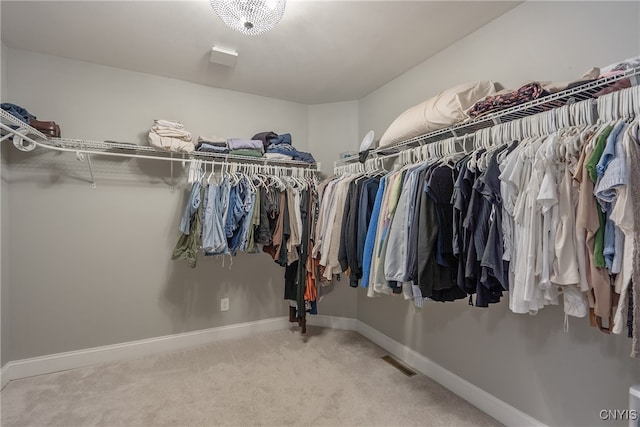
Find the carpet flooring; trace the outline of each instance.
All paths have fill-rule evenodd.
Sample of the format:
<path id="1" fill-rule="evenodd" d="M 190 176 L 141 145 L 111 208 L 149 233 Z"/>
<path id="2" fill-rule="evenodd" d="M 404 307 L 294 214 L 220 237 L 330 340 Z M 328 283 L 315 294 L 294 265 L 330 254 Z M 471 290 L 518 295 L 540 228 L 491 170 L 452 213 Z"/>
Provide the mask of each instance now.
<path id="1" fill-rule="evenodd" d="M 276 331 L 246 338 L 219 342 L 186 350 L 94 367 L 82 368 L 9 382 L 1 393 L 1 423 L 2 427 L 21 426 L 212 426 L 216 425 L 245 426 L 498 426 L 497 421 L 436 383 L 420 374 L 409 377 L 381 359 L 385 351 L 357 333 L 309 326 L 306 339 L 294 330 Z"/>

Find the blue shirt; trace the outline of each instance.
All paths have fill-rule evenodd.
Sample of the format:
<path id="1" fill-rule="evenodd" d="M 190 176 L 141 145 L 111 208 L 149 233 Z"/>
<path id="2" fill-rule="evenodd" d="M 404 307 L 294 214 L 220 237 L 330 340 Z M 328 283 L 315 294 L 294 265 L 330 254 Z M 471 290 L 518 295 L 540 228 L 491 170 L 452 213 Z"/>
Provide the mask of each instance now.
<path id="1" fill-rule="evenodd" d="M 378 219 L 380 214 L 382 201 L 386 182 L 386 177 L 383 177 L 380 182 L 377 192 L 368 228 L 363 251 L 363 274 L 361 282 L 361 287 L 368 287 L 370 276 L 370 272 L 377 230 Z"/>

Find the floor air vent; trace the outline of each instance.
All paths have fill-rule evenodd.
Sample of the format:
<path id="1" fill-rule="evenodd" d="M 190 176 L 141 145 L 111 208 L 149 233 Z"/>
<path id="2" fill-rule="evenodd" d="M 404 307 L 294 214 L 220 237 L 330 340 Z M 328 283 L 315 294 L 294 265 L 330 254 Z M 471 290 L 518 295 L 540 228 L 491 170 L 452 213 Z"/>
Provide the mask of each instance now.
<path id="1" fill-rule="evenodd" d="M 381 357 L 383 360 L 391 365 L 407 376 L 411 377 L 412 376 L 416 375 L 416 372 L 407 367 L 393 357 L 389 355 L 386 355 Z"/>

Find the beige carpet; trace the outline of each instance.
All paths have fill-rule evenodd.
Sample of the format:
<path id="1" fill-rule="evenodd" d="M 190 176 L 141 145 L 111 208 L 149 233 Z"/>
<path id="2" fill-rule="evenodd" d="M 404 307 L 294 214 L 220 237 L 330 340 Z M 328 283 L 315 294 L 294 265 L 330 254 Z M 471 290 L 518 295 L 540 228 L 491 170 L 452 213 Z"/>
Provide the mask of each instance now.
<path id="1" fill-rule="evenodd" d="M 1 426 L 178 426 L 249 425 L 404 426 L 495 426 L 498 422 L 421 374 L 409 378 L 381 359 L 386 352 L 355 332 L 309 327 L 306 340 L 294 330 L 278 331 L 248 338 L 221 342 L 180 352 L 170 353 L 102 366 L 78 369 L 14 381 L 1 392 Z"/>

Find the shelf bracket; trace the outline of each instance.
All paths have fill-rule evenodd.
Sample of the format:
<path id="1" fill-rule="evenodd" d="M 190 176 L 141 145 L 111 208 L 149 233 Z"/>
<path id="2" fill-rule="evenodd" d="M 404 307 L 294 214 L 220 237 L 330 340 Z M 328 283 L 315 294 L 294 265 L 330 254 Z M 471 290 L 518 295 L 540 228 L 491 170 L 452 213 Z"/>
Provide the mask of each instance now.
<path id="1" fill-rule="evenodd" d="M 95 181 L 93 169 L 90 156 L 91 155 L 87 154 L 87 160 L 91 177 L 91 183 L 92 188 L 96 189 L 96 183 Z"/>
<path id="2" fill-rule="evenodd" d="M 92 188 L 96 188 L 96 183 L 95 181 L 93 169 L 90 157 L 90 155 L 86 153 L 86 157 L 89 168 L 89 170 L 91 177 L 90 181 L 91 183 Z M 85 154 L 80 151 L 76 151 L 76 157 L 78 161 L 83 161 L 85 156 Z"/>
<path id="3" fill-rule="evenodd" d="M 170 191 L 174 191 L 174 161 L 170 161 Z M 171 153 L 170 156 L 173 160 L 173 153 Z"/>

